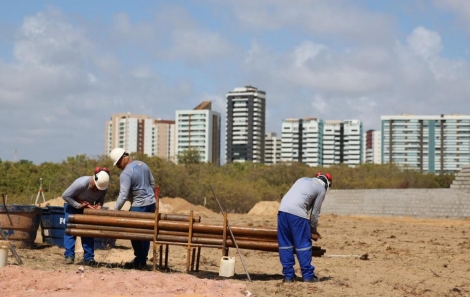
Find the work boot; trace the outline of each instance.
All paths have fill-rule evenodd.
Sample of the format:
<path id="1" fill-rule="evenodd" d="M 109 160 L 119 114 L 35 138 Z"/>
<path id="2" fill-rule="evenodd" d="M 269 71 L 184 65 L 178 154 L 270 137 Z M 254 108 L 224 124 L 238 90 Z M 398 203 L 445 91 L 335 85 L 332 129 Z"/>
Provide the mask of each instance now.
<path id="1" fill-rule="evenodd" d="M 98 262 L 97 262 L 93 259 L 85 261 L 82 263 L 87 266 L 96 267 L 98 266 Z"/>
<path id="2" fill-rule="evenodd" d="M 126 269 L 131 269 L 144 270 L 146 267 L 146 265 L 141 263 L 137 263 L 133 261 L 131 262 L 129 262 L 125 263 L 123 268 Z"/>
<path id="3" fill-rule="evenodd" d="M 68 264 L 74 264 L 74 258 L 70 257 L 65 257 L 65 263 Z"/>
<path id="4" fill-rule="evenodd" d="M 283 281 L 283 283 L 294 283 L 295 281 L 295 279 L 293 278 L 284 278 Z"/>
<path id="5" fill-rule="evenodd" d="M 318 277 L 314 276 L 312 277 L 314 278 L 308 279 L 304 279 L 304 282 L 313 283 L 318 282 L 320 281 Z"/>

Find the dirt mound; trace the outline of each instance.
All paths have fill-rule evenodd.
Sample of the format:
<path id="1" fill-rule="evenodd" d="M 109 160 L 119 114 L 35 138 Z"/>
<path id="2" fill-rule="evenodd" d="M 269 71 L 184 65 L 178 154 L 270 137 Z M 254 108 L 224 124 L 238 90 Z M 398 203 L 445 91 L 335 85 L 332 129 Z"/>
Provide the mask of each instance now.
<path id="1" fill-rule="evenodd" d="M 196 214 L 214 214 L 214 212 L 200 205 L 194 205 L 182 198 L 172 198 L 166 197 L 164 198 L 160 198 L 159 203 L 159 213 L 185 214 L 189 214 L 191 210 Z M 104 206 L 110 209 L 114 209 L 116 201 L 111 201 L 104 204 Z M 130 202 L 127 200 L 121 210 L 130 210 Z"/>
<path id="2" fill-rule="evenodd" d="M 129 270 L 110 270 L 76 266 L 76 271 L 52 270 L 35 270 L 25 267 L 11 265 L 0 269 L 0 284 L 2 284 L 2 296 L 43 296 L 64 297 L 87 296 L 95 297 L 116 296 L 144 296 L 161 297 L 165 296 L 172 297 L 179 296 L 208 297 L 223 296 L 244 297 L 245 284 L 220 280 L 202 279 L 186 274 L 171 274 Z"/>
<path id="3" fill-rule="evenodd" d="M 280 203 L 276 201 L 261 201 L 256 204 L 248 213 L 248 215 L 255 215 L 270 216 L 274 216 L 277 214 L 279 207 Z"/>
<path id="4" fill-rule="evenodd" d="M 61 197 L 56 197 L 58 198 L 51 199 L 44 202 L 38 204 L 38 207 L 55 206 L 61 206 L 63 207 L 65 202 L 63 198 Z"/>
<path id="5" fill-rule="evenodd" d="M 170 198 L 166 197 L 160 199 L 160 202 L 167 205 L 171 208 L 171 213 L 180 214 L 188 214 L 191 210 L 196 214 L 215 214 L 213 211 L 208 209 L 201 205 L 194 205 L 185 200 L 185 199 L 177 197 L 178 198 Z"/>

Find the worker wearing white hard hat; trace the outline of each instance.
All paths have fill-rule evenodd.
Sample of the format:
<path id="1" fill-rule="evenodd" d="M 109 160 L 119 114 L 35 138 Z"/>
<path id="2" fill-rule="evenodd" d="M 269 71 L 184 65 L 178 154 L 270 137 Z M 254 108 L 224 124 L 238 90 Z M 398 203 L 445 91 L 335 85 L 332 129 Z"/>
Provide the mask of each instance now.
<path id="1" fill-rule="evenodd" d="M 83 176 L 76 179 L 64 192 L 62 196 L 66 203 L 64 208 L 65 216 L 65 224 L 68 224 L 68 219 L 70 214 L 83 214 L 84 208 L 102 209 L 109 184 L 110 179 L 109 170 L 105 167 L 96 167 L 92 176 Z M 84 252 L 84 257 L 83 262 L 87 265 L 93 266 L 97 264 L 94 258 L 94 238 L 86 237 L 82 237 L 82 245 Z M 64 234 L 64 240 L 65 251 L 64 253 L 66 264 L 73 264 L 75 261 L 75 250 L 76 236 Z"/>
<path id="2" fill-rule="evenodd" d="M 131 205 L 130 211 L 154 213 L 156 206 L 156 199 L 154 191 L 155 187 L 155 180 L 149 168 L 144 162 L 132 159 L 130 155 L 122 148 L 115 148 L 110 152 L 110 157 L 113 161 L 113 165 L 122 170 L 120 177 L 120 188 L 119 195 L 116 201 L 115 210 L 120 210 L 126 201 L 130 199 Z M 135 257 L 133 261 L 125 264 L 125 268 L 129 268 L 142 269 L 146 267 L 147 256 L 149 251 L 150 245 L 150 241 L 131 240 Z"/>

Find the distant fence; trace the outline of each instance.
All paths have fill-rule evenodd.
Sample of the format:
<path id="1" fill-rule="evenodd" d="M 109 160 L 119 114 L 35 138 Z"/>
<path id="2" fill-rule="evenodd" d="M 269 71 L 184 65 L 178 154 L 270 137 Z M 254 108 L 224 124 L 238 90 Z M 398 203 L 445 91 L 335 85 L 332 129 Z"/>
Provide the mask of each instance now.
<path id="1" fill-rule="evenodd" d="M 322 206 L 322 214 L 355 215 L 386 216 L 404 216 L 424 218 L 463 218 L 470 217 L 470 190 L 454 189 L 377 189 L 367 190 L 332 190 L 328 192 L 325 200 Z"/>

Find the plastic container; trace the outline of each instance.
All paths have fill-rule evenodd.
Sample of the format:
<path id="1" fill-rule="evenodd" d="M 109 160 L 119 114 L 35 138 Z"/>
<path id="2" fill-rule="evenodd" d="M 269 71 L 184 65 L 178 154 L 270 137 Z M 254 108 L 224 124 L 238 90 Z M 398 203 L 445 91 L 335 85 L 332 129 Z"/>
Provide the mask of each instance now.
<path id="1" fill-rule="evenodd" d="M 60 247 L 64 248 L 65 223 L 64 207 L 54 206 L 49 206 L 44 208 L 41 217 L 41 231 L 43 242 L 51 245 Z"/>
<path id="2" fill-rule="evenodd" d="M 223 256 L 221 259 L 219 272 L 219 276 L 226 277 L 230 277 L 234 276 L 235 272 L 235 257 L 233 257 Z"/>
<path id="3" fill-rule="evenodd" d="M 64 207 L 54 206 L 49 206 L 43 209 L 41 219 L 41 231 L 43 242 L 51 245 L 60 247 L 61 248 L 65 248 L 64 241 L 64 237 L 66 228 L 65 219 L 65 203 Z M 115 247 L 116 239 L 102 238 L 94 238 L 94 246 L 95 250 L 110 249 Z M 102 208 L 107 210 L 107 207 Z"/>
<path id="4" fill-rule="evenodd" d="M 9 246 L 7 245 L 1 245 L 0 248 L 0 268 L 5 267 L 8 263 L 8 254 Z"/>

